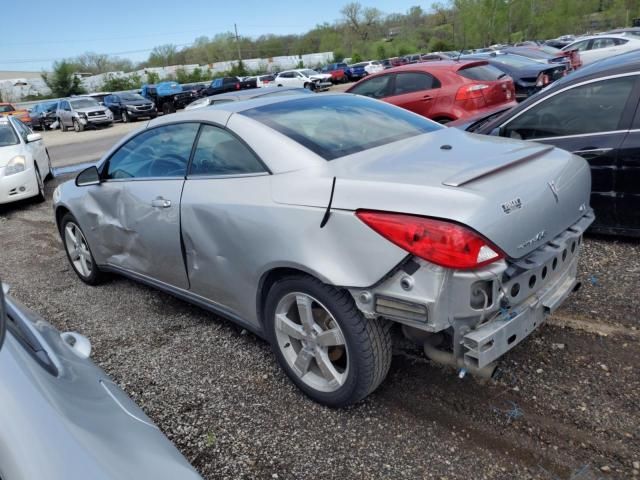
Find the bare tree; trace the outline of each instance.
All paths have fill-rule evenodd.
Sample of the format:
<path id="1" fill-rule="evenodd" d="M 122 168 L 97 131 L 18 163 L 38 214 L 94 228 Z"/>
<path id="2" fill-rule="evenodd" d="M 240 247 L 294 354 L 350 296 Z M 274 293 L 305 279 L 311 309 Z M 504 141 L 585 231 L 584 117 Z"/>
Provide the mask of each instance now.
<path id="1" fill-rule="evenodd" d="M 343 7 L 341 11 L 345 21 L 351 30 L 364 41 L 368 40 L 373 29 L 379 22 L 382 17 L 381 11 L 376 8 L 370 7 L 364 8 L 359 2 L 351 2 Z"/>

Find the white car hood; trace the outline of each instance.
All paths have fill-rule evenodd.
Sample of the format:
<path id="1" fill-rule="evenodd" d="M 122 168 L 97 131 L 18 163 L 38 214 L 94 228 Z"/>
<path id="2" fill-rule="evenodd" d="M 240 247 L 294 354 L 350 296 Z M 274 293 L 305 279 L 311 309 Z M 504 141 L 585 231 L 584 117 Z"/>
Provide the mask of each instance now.
<path id="1" fill-rule="evenodd" d="M 20 144 L 15 145 L 0 147 L 0 168 L 5 167 L 10 160 L 14 157 L 25 153 L 22 145 Z"/>

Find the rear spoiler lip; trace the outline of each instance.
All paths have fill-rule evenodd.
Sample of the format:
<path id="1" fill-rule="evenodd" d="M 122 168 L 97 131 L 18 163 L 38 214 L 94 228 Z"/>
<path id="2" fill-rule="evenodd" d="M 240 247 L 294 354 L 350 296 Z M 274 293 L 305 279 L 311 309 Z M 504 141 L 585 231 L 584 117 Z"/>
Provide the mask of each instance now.
<path id="1" fill-rule="evenodd" d="M 483 177 L 490 175 L 504 169 L 512 167 L 538 158 L 553 150 L 555 146 L 535 146 L 535 151 L 527 155 L 505 162 L 494 161 L 493 165 L 481 165 L 464 170 L 453 175 L 444 180 L 442 184 L 446 186 L 459 187 Z M 526 147 L 527 151 L 533 147 Z"/>

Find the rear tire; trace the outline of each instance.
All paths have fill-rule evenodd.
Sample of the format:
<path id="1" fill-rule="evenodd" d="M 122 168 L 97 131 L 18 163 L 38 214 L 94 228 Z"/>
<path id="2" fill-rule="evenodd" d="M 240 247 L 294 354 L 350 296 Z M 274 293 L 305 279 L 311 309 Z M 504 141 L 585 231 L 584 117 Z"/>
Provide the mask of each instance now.
<path id="1" fill-rule="evenodd" d="M 59 125 L 60 128 L 62 132 L 66 132 L 67 131 L 67 127 L 66 127 L 61 119 L 58 119 Z"/>
<path id="2" fill-rule="evenodd" d="M 313 400 L 324 405 L 335 408 L 342 407 L 358 402 L 374 391 L 386 377 L 391 361 L 392 346 L 389 322 L 379 319 L 365 319 L 348 292 L 325 284 L 314 278 L 300 275 L 287 277 L 276 282 L 268 293 L 265 311 L 265 330 L 278 362 L 294 384 Z M 306 312 L 307 316 L 299 314 Z"/>
<path id="3" fill-rule="evenodd" d="M 87 241 L 75 218 L 71 213 L 67 213 L 62 219 L 60 225 L 60 229 L 62 240 L 68 260 L 78 277 L 85 283 L 92 285 L 97 285 L 104 280 L 105 274 L 100 270 L 96 264 Z"/>

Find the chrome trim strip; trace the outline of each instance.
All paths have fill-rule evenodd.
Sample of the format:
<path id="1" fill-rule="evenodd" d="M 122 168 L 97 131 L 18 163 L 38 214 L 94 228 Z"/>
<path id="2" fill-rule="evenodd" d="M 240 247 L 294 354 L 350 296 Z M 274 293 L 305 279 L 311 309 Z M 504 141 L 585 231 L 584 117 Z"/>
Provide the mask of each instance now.
<path id="1" fill-rule="evenodd" d="M 595 136 L 604 135 L 611 135 L 615 134 L 626 133 L 630 130 L 613 130 L 615 131 L 602 132 L 598 132 L 583 134 L 579 134 L 560 136 L 549 137 L 535 138 L 529 139 L 529 141 L 536 142 L 546 140 L 551 140 L 573 138 L 579 138 Z"/>

